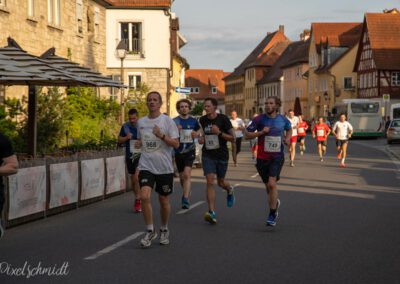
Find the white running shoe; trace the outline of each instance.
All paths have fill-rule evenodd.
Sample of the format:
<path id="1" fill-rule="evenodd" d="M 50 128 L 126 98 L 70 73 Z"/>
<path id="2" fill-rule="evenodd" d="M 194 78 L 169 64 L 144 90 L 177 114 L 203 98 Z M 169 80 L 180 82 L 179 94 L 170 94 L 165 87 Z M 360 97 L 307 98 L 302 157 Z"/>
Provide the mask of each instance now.
<path id="1" fill-rule="evenodd" d="M 141 239 L 140 243 L 141 247 L 146 248 L 151 246 L 152 239 L 153 240 L 157 237 L 157 233 L 153 231 L 148 231 L 145 236 L 145 237 Z"/>
<path id="2" fill-rule="evenodd" d="M 163 245 L 168 245 L 169 243 L 169 230 L 161 230 L 160 228 L 160 244 Z"/>

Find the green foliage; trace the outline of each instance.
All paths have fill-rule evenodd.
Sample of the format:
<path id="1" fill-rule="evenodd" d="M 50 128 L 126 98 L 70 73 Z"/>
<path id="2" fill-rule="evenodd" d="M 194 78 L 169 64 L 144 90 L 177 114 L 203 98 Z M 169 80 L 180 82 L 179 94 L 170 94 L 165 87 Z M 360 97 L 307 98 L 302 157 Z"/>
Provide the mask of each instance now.
<path id="1" fill-rule="evenodd" d="M 7 136 L 11 141 L 13 145 L 14 151 L 21 152 L 26 148 L 26 139 L 23 139 L 22 132 L 23 121 L 21 122 L 18 120 L 21 119 L 20 115 L 25 113 L 25 110 L 21 108 L 21 103 L 16 99 L 6 99 L 5 104 L 0 106 L 0 132 Z"/>
<path id="2" fill-rule="evenodd" d="M 137 109 L 140 118 L 141 117 L 145 116 L 148 114 L 148 110 L 146 102 L 146 96 L 150 89 L 147 85 L 142 83 L 142 84 L 135 89 L 129 90 L 128 93 L 126 100 L 125 113 L 125 117 L 127 117 L 127 113 L 129 109 L 133 108 Z"/>
<path id="3" fill-rule="evenodd" d="M 202 115 L 203 111 L 203 103 L 201 102 L 197 102 L 192 109 L 191 114 L 194 115 Z"/>

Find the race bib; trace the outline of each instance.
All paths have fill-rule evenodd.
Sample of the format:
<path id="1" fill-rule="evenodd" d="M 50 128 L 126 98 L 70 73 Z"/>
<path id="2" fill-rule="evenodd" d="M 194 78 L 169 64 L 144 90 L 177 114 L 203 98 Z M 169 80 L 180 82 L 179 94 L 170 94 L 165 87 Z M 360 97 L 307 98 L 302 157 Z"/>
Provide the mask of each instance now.
<path id="1" fill-rule="evenodd" d="M 218 148 L 220 147 L 219 142 L 218 136 L 216 135 L 205 135 L 205 146 L 207 150 L 219 149 Z"/>
<path id="2" fill-rule="evenodd" d="M 130 153 L 141 153 L 141 148 L 137 148 L 136 149 L 135 144 L 137 140 L 130 140 Z"/>
<path id="3" fill-rule="evenodd" d="M 193 139 L 191 134 L 192 132 L 192 130 L 190 129 L 181 129 L 180 132 L 180 143 L 193 143 Z"/>
<path id="4" fill-rule="evenodd" d="M 280 152 L 281 150 L 281 137 L 279 136 L 265 136 L 264 147 L 264 151 L 267 152 Z"/>
<path id="5" fill-rule="evenodd" d="M 156 151 L 160 148 L 161 144 L 161 140 L 158 138 L 152 133 L 144 133 L 142 138 L 144 151 L 147 152 L 152 152 Z"/>
<path id="6" fill-rule="evenodd" d="M 321 137 L 325 136 L 325 131 L 323 130 L 317 130 L 317 136 Z"/>
<path id="7" fill-rule="evenodd" d="M 298 131 L 299 135 L 300 134 L 306 133 L 305 132 L 304 128 L 299 128 Z"/>

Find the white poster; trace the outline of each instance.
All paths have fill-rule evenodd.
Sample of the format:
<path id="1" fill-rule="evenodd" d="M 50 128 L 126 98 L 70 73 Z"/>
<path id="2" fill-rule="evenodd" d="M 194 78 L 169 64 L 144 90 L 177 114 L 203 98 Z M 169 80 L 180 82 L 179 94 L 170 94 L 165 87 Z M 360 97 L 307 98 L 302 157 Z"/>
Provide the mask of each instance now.
<path id="1" fill-rule="evenodd" d="M 104 195 L 105 180 L 104 176 L 105 174 L 104 163 L 104 159 L 95 159 L 89 160 L 81 161 L 81 173 L 82 185 L 81 200 L 84 200 Z"/>
<path id="2" fill-rule="evenodd" d="M 125 163 L 125 157 L 123 156 L 119 156 L 115 157 L 111 157 L 106 159 L 107 175 L 107 179 L 106 194 L 119 191 L 127 189 L 126 188 L 126 184 Z"/>
<path id="3" fill-rule="evenodd" d="M 79 185 L 78 166 L 78 162 L 67 162 L 69 163 L 53 164 L 50 165 L 50 201 L 49 208 L 53 208 L 77 202 L 78 201 Z"/>
<path id="4" fill-rule="evenodd" d="M 40 212 L 45 211 L 46 207 L 46 167 L 44 166 L 25 168 L 19 169 L 18 173 L 9 177 L 9 213 L 8 218 L 10 220 Z"/>

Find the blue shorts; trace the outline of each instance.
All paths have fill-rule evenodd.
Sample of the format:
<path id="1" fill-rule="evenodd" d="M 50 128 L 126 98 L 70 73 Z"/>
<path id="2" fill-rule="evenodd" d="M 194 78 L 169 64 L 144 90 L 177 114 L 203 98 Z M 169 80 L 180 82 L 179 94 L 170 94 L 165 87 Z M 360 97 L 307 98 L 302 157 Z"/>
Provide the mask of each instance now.
<path id="1" fill-rule="evenodd" d="M 263 183 L 268 183 L 269 177 L 276 177 L 277 181 L 280 179 L 280 174 L 282 167 L 284 163 L 284 157 L 282 156 L 283 157 L 276 158 L 269 160 L 257 159 L 256 167 L 259 174 L 262 179 Z"/>
<path id="2" fill-rule="evenodd" d="M 202 158 L 202 164 L 204 175 L 205 177 L 209 174 L 216 174 L 218 179 L 219 178 L 225 178 L 226 173 L 228 168 L 228 160 L 215 160 L 210 158 L 203 155 Z"/>

